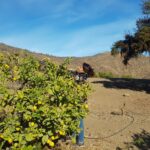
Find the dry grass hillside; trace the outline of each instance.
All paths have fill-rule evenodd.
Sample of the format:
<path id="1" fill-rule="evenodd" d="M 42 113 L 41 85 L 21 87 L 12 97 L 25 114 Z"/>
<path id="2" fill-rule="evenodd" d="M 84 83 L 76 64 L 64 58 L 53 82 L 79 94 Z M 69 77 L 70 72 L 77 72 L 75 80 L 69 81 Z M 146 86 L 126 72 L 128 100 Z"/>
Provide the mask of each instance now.
<path id="1" fill-rule="evenodd" d="M 87 62 L 88 63 L 94 68 L 95 72 L 110 72 L 115 75 L 118 76 L 130 76 L 136 78 L 149 78 L 150 76 L 150 58 L 148 57 L 141 56 L 141 57 L 133 59 L 130 61 L 128 66 L 124 66 L 122 62 L 122 60 L 120 56 L 115 56 L 117 57 L 112 56 L 109 52 L 107 53 L 97 54 L 97 55 L 86 57 L 74 57 L 73 56 L 72 61 L 69 67 L 75 69 L 79 66 L 81 66 L 83 62 Z M 35 57 L 41 60 L 41 59 L 46 58 L 50 59 L 53 62 L 59 64 L 63 62 L 65 58 L 66 57 L 57 57 L 49 55 L 46 55 L 38 53 L 29 52 L 28 50 L 17 48 L 3 44 L 0 44 L 0 51 L 2 51 L 4 53 L 20 53 L 18 54 L 22 57 L 25 57 L 26 55 L 30 55 Z"/>
<path id="2" fill-rule="evenodd" d="M 77 58 L 73 60 L 72 65 L 73 66 L 77 66 L 83 63 L 83 62 L 87 62 L 88 63 L 93 67 L 96 72 L 110 72 L 115 75 L 120 76 L 124 76 L 126 75 L 131 76 L 137 78 L 149 78 L 150 76 L 150 58 L 142 56 L 138 58 L 135 58 L 130 61 L 128 66 L 125 66 L 122 62 L 121 56 L 117 56 L 115 57 L 113 56 L 109 53 L 102 53 L 104 54 L 100 54 L 93 56 L 89 57 Z"/>

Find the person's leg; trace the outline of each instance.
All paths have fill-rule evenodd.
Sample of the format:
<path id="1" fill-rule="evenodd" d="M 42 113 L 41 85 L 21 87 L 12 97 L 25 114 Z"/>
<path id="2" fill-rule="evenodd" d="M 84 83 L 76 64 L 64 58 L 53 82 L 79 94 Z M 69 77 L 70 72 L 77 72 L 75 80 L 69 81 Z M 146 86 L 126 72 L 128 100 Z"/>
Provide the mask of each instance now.
<path id="1" fill-rule="evenodd" d="M 77 143 L 77 145 L 84 145 L 84 123 L 82 118 L 80 121 L 80 126 L 79 126 L 81 130 L 77 137 L 76 141 Z"/>

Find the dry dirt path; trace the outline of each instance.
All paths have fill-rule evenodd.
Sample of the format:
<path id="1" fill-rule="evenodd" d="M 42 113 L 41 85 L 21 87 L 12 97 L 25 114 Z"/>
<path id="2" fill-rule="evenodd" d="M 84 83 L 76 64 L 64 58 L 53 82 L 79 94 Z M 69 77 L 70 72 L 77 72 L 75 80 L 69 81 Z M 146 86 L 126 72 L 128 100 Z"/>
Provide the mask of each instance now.
<path id="1" fill-rule="evenodd" d="M 106 79 L 93 78 L 89 80 L 92 87 L 93 91 L 89 97 L 88 102 L 90 111 L 89 114 L 85 120 L 85 146 L 78 149 L 93 150 L 116 150 L 116 147 L 120 147 L 127 150 L 127 143 L 134 141 L 132 137 L 134 134 L 141 133 L 143 129 L 150 133 L 150 94 L 147 93 L 148 89 L 144 91 L 137 91 L 136 87 L 134 88 L 134 83 L 132 88 L 123 86 L 125 88 L 119 89 L 117 88 L 117 84 L 113 81 Z M 138 148 L 134 147 L 130 149 L 136 150 Z M 142 86 L 146 83 L 144 83 L 139 86 Z M 123 83 L 119 81 L 118 83 Z M 126 84 L 124 81 L 124 85 Z"/>

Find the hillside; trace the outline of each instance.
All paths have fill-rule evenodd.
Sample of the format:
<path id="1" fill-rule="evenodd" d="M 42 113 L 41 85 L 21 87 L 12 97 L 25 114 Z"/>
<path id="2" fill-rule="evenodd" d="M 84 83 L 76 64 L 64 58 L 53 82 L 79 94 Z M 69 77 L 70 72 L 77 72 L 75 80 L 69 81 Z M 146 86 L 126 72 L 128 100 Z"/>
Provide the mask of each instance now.
<path id="1" fill-rule="evenodd" d="M 130 61 L 128 66 L 124 66 L 122 63 L 122 60 L 120 56 L 115 56 L 117 57 L 112 56 L 109 52 L 107 53 L 97 54 L 97 55 L 86 57 L 73 57 L 72 61 L 69 67 L 75 69 L 79 66 L 81 66 L 83 62 L 87 62 L 88 63 L 94 68 L 95 72 L 110 72 L 118 76 L 127 75 L 137 78 L 149 78 L 150 76 L 150 58 L 142 56 L 138 58 L 135 58 Z M 12 53 L 16 53 L 21 57 L 26 57 L 26 55 L 30 55 L 37 58 L 41 60 L 42 59 L 47 58 L 51 60 L 53 62 L 59 64 L 63 62 L 65 58 L 66 57 L 57 57 L 49 55 L 40 54 L 40 53 L 29 52 L 28 50 L 17 48 L 3 44 L 0 44 L 0 50 L 2 53 L 6 53 L 10 54 Z"/>
<path id="2" fill-rule="evenodd" d="M 82 64 L 82 62 L 86 62 L 90 64 L 94 69 L 97 72 L 110 72 L 115 75 L 119 76 L 128 75 L 137 78 L 149 78 L 150 76 L 150 58 L 142 56 L 138 58 L 135 58 L 130 61 L 128 66 L 123 65 L 121 56 L 117 56 L 115 57 L 110 55 L 112 54 L 109 53 L 102 53 L 104 54 L 100 54 L 93 56 L 89 57 L 77 58 L 73 60 L 72 65 L 75 66 Z"/>

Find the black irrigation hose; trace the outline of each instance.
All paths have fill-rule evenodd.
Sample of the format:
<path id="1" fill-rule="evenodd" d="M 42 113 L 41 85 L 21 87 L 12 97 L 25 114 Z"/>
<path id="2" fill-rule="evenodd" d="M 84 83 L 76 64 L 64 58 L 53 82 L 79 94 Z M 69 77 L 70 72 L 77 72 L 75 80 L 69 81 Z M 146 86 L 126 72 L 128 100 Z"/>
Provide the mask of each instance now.
<path id="1" fill-rule="evenodd" d="M 135 115 L 146 116 L 150 116 L 150 113 L 141 113 L 135 112 L 128 110 L 126 111 Z"/>
<path id="2" fill-rule="evenodd" d="M 103 137 L 93 137 L 85 136 L 85 138 L 90 139 L 94 139 L 101 140 L 109 138 L 114 136 L 118 134 L 133 124 L 134 120 L 135 120 L 133 116 L 127 114 L 123 114 L 126 116 L 131 118 L 131 120 L 129 124 L 117 131 L 107 136 Z"/>

